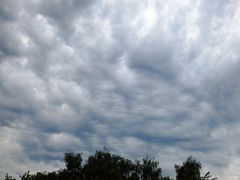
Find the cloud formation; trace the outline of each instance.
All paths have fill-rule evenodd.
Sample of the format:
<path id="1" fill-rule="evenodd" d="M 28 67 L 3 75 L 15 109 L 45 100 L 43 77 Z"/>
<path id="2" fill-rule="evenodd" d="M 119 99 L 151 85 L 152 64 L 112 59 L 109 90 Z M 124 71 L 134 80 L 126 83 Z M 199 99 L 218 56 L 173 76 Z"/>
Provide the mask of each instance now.
<path id="1" fill-rule="evenodd" d="M 153 1 L 103 1 L 71 0 L 66 2 L 62 0 L 45 1 L 15 0 L 3 0 L 0 5 L 0 138 L 1 142 L 0 153 L 2 159 L 0 163 L 1 177 L 7 172 L 20 174 L 27 170 L 53 170 L 63 167 L 61 159 L 65 151 L 81 151 L 87 155 L 105 146 L 114 152 L 132 158 L 155 155 L 167 175 L 173 175 L 173 164 L 181 162 L 190 155 L 195 156 L 215 175 L 222 179 L 232 180 L 240 178 L 238 171 L 240 145 L 237 138 L 240 133 L 239 127 L 240 87 L 238 82 L 240 73 L 239 57 L 240 37 L 240 3 L 236 0 L 215 0 Z"/>

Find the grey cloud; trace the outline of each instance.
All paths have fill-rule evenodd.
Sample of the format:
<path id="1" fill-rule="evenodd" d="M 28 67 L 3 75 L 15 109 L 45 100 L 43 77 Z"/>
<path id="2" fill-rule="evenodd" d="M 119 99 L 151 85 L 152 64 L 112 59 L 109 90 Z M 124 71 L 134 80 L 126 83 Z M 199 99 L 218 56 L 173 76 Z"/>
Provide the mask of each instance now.
<path id="1" fill-rule="evenodd" d="M 16 56 L 14 55 L 19 55 L 21 50 L 21 43 L 18 32 L 17 32 L 13 29 L 17 27 L 9 23 L 0 23 L 2 28 L 1 27 L 0 34 L 0 53 L 1 59 L 7 56 L 12 56 L 10 55 Z"/>
<path id="2" fill-rule="evenodd" d="M 4 145 L 11 148 L 9 153 L 0 148 L 0 155 L 7 154 L 10 160 L 4 159 L 7 165 L 1 164 L 2 174 L 8 171 L 18 174 L 28 170 L 48 170 L 63 166 L 61 158 L 64 151 L 82 151 L 87 155 L 104 146 L 130 158 L 138 158 L 148 155 L 155 155 L 166 169 L 166 173 L 173 175 L 173 164 L 182 162 L 188 155 L 193 155 L 200 159 L 217 176 L 233 180 L 222 171 L 228 167 L 231 172 L 236 168 L 239 145 L 236 141 L 238 121 L 239 93 L 238 79 L 239 73 L 239 58 L 237 44 L 239 44 L 238 16 L 238 12 L 234 7 L 237 3 L 226 1 L 207 2 L 203 0 L 198 2 L 185 1 L 181 4 L 175 1 L 163 2 L 111 2 L 75 1 L 30 1 L 18 2 L 16 8 L 10 10 L 13 1 L 5 1 L 0 9 L 1 24 L 0 37 L 1 58 L 0 65 L 0 126 L 1 130 L 0 139 L 4 139 Z M 19 170 L 17 166 L 25 167 Z"/>
<path id="3" fill-rule="evenodd" d="M 1 0 L 0 9 L 0 22 L 4 22 L 8 21 L 12 22 L 18 18 L 18 14 L 21 9 L 20 1 L 16 0 L 18 1 L 11 1 L 3 0 L 2 2 Z"/>
<path id="4" fill-rule="evenodd" d="M 86 9 L 94 2 L 91 0 L 83 0 L 77 1 L 79 0 L 61 1 L 52 1 L 51 2 L 45 1 L 41 1 L 37 6 L 39 13 L 42 14 L 47 17 L 49 21 L 52 25 L 57 26 L 59 35 L 63 38 L 68 39 L 74 32 L 74 23 L 73 23 L 76 18 L 80 16 L 84 16 L 88 15 L 89 11 Z M 83 15 L 81 14 L 84 13 Z"/>

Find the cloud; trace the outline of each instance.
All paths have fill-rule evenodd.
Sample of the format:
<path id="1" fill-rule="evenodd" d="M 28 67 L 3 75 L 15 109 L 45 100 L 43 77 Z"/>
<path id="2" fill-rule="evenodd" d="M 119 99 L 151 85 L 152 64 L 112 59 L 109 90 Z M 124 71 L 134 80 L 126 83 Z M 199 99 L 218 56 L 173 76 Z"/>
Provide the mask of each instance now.
<path id="1" fill-rule="evenodd" d="M 91 1 L 24 1 L 9 1 L 1 2 L 0 9 L 0 126 L 1 131 L 0 138 L 3 145 L 0 149 L 0 155 L 4 158 L 0 166 L 2 176 L 7 172 L 20 174 L 28 170 L 52 170 L 63 167 L 62 158 L 64 151 L 80 151 L 87 155 L 105 146 L 115 153 L 119 153 L 132 159 L 155 155 L 166 174 L 174 176 L 173 164 L 182 162 L 188 155 L 193 155 L 198 159 L 215 175 L 223 179 L 240 178 L 235 169 L 239 163 L 237 138 L 239 133 L 239 87 L 238 83 L 239 71 L 239 2 L 234 0 L 225 1 L 217 0 L 211 2 L 204 0 L 195 1 L 191 0 L 162 2 L 154 1 L 125 1 L 117 2 L 105 0 L 97 2 Z"/>

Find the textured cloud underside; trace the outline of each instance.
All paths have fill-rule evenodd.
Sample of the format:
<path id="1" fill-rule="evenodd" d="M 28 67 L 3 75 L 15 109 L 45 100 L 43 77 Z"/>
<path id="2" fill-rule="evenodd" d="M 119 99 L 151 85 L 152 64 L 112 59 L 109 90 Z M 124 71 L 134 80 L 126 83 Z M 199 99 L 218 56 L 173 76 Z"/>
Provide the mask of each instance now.
<path id="1" fill-rule="evenodd" d="M 193 155 L 202 162 L 204 166 L 221 179 L 236 180 L 240 178 L 239 167 L 239 151 L 240 145 L 237 138 L 240 134 L 240 92 L 239 78 L 240 74 L 240 3 L 236 0 L 190 0 L 178 1 L 174 0 L 164 1 L 122 1 L 54 0 L 50 1 L 44 0 L 3 0 L 0 4 L 0 151 L 1 160 L 0 167 L 2 176 L 7 172 L 20 174 L 28 170 L 53 170 L 63 167 L 61 159 L 65 151 L 81 151 L 87 155 L 105 146 L 114 152 L 131 158 L 135 158 L 154 155 L 167 175 L 174 175 L 173 163 L 179 163 L 189 155 Z"/>

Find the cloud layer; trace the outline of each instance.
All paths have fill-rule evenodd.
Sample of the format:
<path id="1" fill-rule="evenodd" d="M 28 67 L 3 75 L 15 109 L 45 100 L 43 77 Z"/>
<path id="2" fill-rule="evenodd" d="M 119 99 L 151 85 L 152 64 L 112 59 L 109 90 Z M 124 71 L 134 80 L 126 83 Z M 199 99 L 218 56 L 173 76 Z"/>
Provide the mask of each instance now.
<path id="1" fill-rule="evenodd" d="M 54 0 L 50 2 L 45 0 L 3 0 L 0 5 L 0 135 L 1 177 L 7 172 L 20 174 L 28 170 L 53 170 L 63 167 L 62 158 L 64 151 L 80 151 L 87 155 L 105 146 L 114 152 L 132 158 L 155 155 L 166 174 L 174 176 L 173 164 L 182 162 L 188 155 L 193 155 L 202 162 L 204 166 L 221 179 L 238 180 L 240 176 L 238 169 L 240 164 L 239 151 L 240 145 L 237 138 L 240 134 L 240 109 L 239 79 L 240 73 L 240 19 L 240 3 L 236 0 L 190 0 L 178 1 L 174 0 L 164 1 L 122 1 Z"/>

